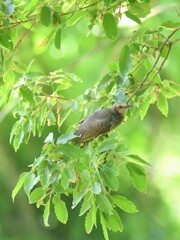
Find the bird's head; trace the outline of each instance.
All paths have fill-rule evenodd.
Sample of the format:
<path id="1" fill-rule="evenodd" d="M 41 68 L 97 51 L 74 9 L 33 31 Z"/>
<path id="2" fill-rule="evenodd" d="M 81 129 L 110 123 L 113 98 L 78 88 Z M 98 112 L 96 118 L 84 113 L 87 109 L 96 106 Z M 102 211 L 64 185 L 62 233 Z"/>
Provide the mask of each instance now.
<path id="1" fill-rule="evenodd" d="M 118 103 L 114 105 L 113 104 L 113 108 L 115 112 L 119 114 L 124 116 L 126 112 L 128 109 L 129 108 L 133 106 L 131 105 L 129 105 L 125 103 Z"/>

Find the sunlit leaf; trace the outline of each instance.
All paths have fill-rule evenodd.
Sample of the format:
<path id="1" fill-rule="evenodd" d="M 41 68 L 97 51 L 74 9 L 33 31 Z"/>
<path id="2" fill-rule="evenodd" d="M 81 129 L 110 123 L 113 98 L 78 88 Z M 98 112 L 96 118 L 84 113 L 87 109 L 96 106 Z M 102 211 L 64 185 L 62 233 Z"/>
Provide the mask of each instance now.
<path id="1" fill-rule="evenodd" d="M 104 214 L 105 221 L 108 229 L 113 231 L 115 232 L 119 231 L 122 232 L 123 230 L 123 226 L 120 218 L 116 211 L 114 211 L 113 214 L 110 215 Z"/>
<path id="2" fill-rule="evenodd" d="M 54 138 L 53 135 L 52 131 L 50 134 L 49 132 L 49 134 L 46 138 L 44 142 L 47 143 L 52 143 Z"/>
<path id="3" fill-rule="evenodd" d="M 12 192 L 12 198 L 14 202 L 15 197 L 23 185 L 25 181 L 28 176 L 29 173 L 27 172 L 23 172 L 25 173 L 22 173 L 19 177 L 18 181 L 15 187 Z"/>
<path id="4" fill-rule="evenodd" d="M 66 223 L 68 219 L 68 213 L 65 202 L 58 198 L 59 197 L 54 196 L 53 199 L 54 208 L 57 219 L 64 224 L 66 224 Z"/>
<path id="5" fill-rule="evenodd" d="M 2 5 L 2 10 L 4 14 L 8 16 L 12 15 L 12 14 L 14 11 L 14 5 L 11 0 L 7 0 L 3 2 Z"/>
<path id="6" fill-rule="evenodd" d="M 125 45 L 121 50 L 119 58 L 119 68 L 121 72 L 123 75 L 127 75 L 129 73 L 131 66 L 130 50 L 130 47 L 127 45 Z"/>
<path id="7" fill-rule="evenodd" d="M 92 230 L 94 223 L 93 225 L 92 214 L 92 209 L 90 209 L 90 210 L 87 214 L 85 220 L 85 227 L 86 233 L 88 233 L 89 234 Z"/>
<path id="8" fill-rule="evenodd" d="M 92 185 L 92 192 L 97 195 L 100 193 L 101 193 L 101 184 L 97 182 L 94 182 Z"/>
<path id="9" fill-rule="evenodd" d="M 37 187 L 39 188 L 35 188 L 31 193 L 29 196 L 29 203 L 35 203 L 41 199 L 44 194 L 44 198 L 45 196 L 46 190 L 42 188 L 44 187 Z"/>
<path id="10" fill-rule="evenodd" d="M 107 228 L 105 219 L 101 211 L 100 214 L 100 222 L 102 227 L 103 233 L 105 240 L 109 240 L 109 238 Z"/>
<path id="11" fill-rule="evenodd" d="M 48 219 L 49 219 L 50 209 L 50 200 L 48 200 L 45 205 L 43 217 L 44 221 L 44 225 L 47 226 L 49 226 Z"/>
<path id="12" fill-rule="evenodd" d="M 122 196 L 118 195 L 113 195 L 112 198 L 113 202 L 120 208 L 126 212 L 130 213 L 134 213 L 138 212 L 138 211 L 134 203 L 126 198 Z"/>
<path id="13" fill-rule="evenodd" d="M 29 172 L 28 176 L 27 176 L 25 181 L 24 184 L 24 188 L 25 192 L 29 197 L 30 192 L 34 186 L 38 181 L 38 177 L 36 177 L 36 176 L 33 172 Z"/>
<path id="14" fill-rule="evenodd" d="M 109 13 L 106 13 L 103 18 L 103 25 L 105 33 L 107 37 L 113 40 L 116 38 L 117 34 L 117 25 L 116 20 L 115 20 L 113 15 Z"/>
<path id="15" fill-rule="evenodd" d="M 147 182 L 146 173 L 145 169 L 141 166 L 137 164 L 132 162 L 128 162 L 127 164 L 126 162 L 126 166 L 128 170 L 131 177 L 132 181 L 134 185 L 138 190 L 142 192 L 146 192 L 147 190 Z"/>
<path id="16" fill-rule="evenodd" d="M 159 92 L 157 96 L 157 100 L 156 100 L 158 108 L 162 113 L 164 115 L 167 117 L 168 113 L 168 104 L 167 100 L 162 93 Z"/>

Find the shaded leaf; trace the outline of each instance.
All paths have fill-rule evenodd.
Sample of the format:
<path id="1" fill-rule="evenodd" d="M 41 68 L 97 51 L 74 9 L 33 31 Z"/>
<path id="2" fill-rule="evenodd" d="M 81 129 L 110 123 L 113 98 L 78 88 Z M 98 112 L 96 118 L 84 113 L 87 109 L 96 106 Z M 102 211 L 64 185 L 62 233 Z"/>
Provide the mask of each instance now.
<path id="1" fill-rule="evenodd" d="M 128 18 L 139 24 L 141 24 L 141 20 L 136 16 L 132 14 L 128 11 L 126 11 L 125 14 Z"/>
<path id="2" fill-rule="evenodd" d="M 61 29 L 58 29 L 56 32 L 54 42 L 55 40 L 55 46 L 59 51 L 61 48 Z"/>
<path id="3" fill-rule="evenodd" d="M 41 22 L 42 24 L 48 27 L 50 25 L 52 16 L 50 7 L 48 6 L 44 6 L 41 10 L 40 14 Z"/>
<path id="4" fill-rule="evenodd" d="M 0 44 L 8 49 L 12 51 L 13 49 L 13 42 L 10 35 L 7 31 L 0 31 Z"/>
<path id="5" fill-rule="evenodd" d="M 21 85 L 23 86 L 20 86 L 19 90 L 20 90 L 21 95 L 24 101 L 30 102 L 30 103 L 34 104 L 35 103 L 34 100 L 34 95 L 32 91 L 25 85 Z"/>

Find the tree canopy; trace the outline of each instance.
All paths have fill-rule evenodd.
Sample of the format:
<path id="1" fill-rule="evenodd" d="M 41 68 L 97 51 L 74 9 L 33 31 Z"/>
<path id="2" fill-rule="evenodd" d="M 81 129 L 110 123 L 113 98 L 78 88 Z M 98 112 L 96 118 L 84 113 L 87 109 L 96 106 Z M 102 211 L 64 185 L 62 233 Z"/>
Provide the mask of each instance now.
<path id="1" fill-rule="evenodd" d="M 93 1 L 46 1 L 34 0 L 30 1 L 6 0 L 0 4 L 0 76 L 1 80 L 0 93 L 0 108 L 5 109 L 10 107 L 16 120 L 13 125 L 10 135 L 10 142 L 16 151 L 25 143 L 29 143 L 31 138 L 39 137 L 43 145 L 39 156 L 32 160 L 29 170 L 21 174 L 12 194 L 13 201 L 19 191 L 23 186 L 30 204 L 35 203 L 37 207 L 43 208 L 43 218 L 45 226 L 49 226 L 50 211 L 54 211 L 57 219 L 66 225 L 71 210 L 66 205 L 67 198 L 72 200 L 71 208 L 73 209 L 80 205 L 79 216 L 85 215 L 85 230 L 89 234 L 93 228 L 101 226 L 105 240 L 109 240 L 108 231 L 123 232 L 123 225 L 120 212 L 122 210 L 127 213 L 136 213 L 138 210 L 136 206 L 127 196 L 125 191 L 121 191 L 121 181 L 127 181 L 127 176 L 136 190 L 147 193 L 147 169 L 152 165 L 128 147 L 119 130 L 115 129 L 107 138 L 101 136 L 82 146 L 74 144 L 74 132 L 79 122 L 93 111 L 121 102 L 131 103 L 134 107 L 128 111 L 125 121 L 132 118 L 144 119 L 151 105 L 156 105 L 160 112 L 167 117 L 169 111 L 168 100 L 180 95 L 180 86 L 178 82 L 178 77 L 166 73 L 173 67 L 169 61 L 171 52 L 175 49 L 179 41 L 178 35 L 180 28 L 177 9 L 172 10 L 175 16 L 154 24 L 154 17 L 161 13 L 161 3 L 156 10 L 154 4 L 147 0 L 125 0 L 117 1 L 113 0 Z M 94 69 L 101 71 L 101 77 L 97 78 L 97 73 Z M 96 60 L 93 56 L 93 52 L 100 53 Z"/>

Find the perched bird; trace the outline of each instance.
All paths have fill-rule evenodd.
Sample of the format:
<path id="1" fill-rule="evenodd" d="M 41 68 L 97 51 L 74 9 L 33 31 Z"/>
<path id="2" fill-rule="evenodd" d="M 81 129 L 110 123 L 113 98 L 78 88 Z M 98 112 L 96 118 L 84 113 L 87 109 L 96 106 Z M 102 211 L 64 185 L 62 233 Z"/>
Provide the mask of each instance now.
<path id="1" fill-rule="evenodd" d="M 125 116 L 127 109 L 132 106 L 125 103 L 121 103 L 117 104 L 114 104 L 112 107 L 108 108 L 104 108 L 104 109 L 93 112 L 87 117 L 82 121 L 81 121 L 79 126 L 77 130 L 76 130 L 74 134 L 78 136 L 79 136 L 79 138 L 78 142 L 81 143 L 91 140 L 99 136 L 100 135 L 105 135 L 110 131 L 118 126 L 123 120 Z"/>

